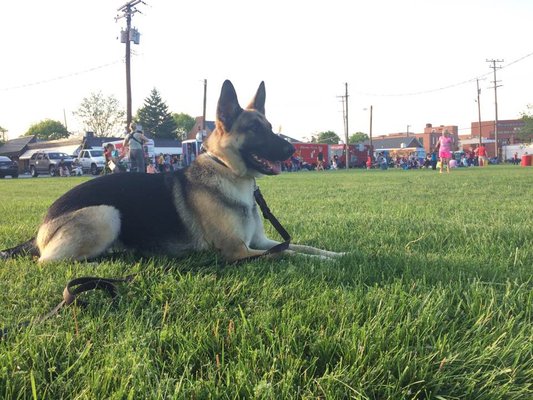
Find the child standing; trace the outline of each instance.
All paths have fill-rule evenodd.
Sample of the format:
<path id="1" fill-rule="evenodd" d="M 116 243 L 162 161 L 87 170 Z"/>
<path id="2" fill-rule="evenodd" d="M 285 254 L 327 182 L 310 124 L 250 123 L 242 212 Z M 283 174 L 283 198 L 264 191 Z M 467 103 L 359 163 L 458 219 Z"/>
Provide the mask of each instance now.
<path id="1" fill-rule="evenodd" d="M 440 168 L 439 172 L 442 173 L 445 165 L 448 172 L 450 172 L 449 162 L 452 156 L 451 150 L 453 142 L 453 140 L 450 135 L 448 130 L 445 130 L 442 136 L 440 136 L 436 147 L 439 151 L 439 157 L 441 162 L 440 164 Z"/>

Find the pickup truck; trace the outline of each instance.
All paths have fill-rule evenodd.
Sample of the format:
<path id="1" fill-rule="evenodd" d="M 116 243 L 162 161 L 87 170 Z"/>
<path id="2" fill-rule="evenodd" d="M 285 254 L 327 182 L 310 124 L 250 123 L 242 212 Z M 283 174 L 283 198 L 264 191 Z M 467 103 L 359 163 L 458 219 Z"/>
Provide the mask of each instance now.
<path id="1" fill-rule="evenodd" d="M 80 152 L 77 159 L 78 163 L 81 167 L 84 172 L 89 172 L 93 175 L 97 175 L 102 171 L 105 166 L 105 158 L 104 153 L 102 149 L 85 149 Z"/>
<path id="2" fill-rule="evenodd" d="M 73 160 L 71 156 L 59 151 L 38 151 L 31 156 L 29 163 L 30 172 L 32 177 L 36 177 L 40 174 L 50 174 L 50 176 L 59 176 L 60 174 L 58 167 L 62 159 L 64 164 L 71 172 Z"/>

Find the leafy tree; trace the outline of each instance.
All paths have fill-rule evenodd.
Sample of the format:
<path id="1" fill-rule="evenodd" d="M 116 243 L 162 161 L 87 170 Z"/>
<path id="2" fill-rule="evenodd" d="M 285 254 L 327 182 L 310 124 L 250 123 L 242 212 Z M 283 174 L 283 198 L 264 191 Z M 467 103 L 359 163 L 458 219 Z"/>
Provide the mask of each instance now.
<path id="1" fill-rule="evenodd" d="M 111 135 L 124 124 L 125 113 L 116 97 L 112 95 L 105 97 L 100 91 L 91 93 L 88 97 L 84 98 L 79 108 L 73 114 L 77 116 L 84 125 L 85 131 L 92 131 L 97 136 L 106 137 Z"/>
<path id="2" fill-rule="evenodd" d="M 525 125 L 520 130 L 517 134 L 518 139 L 523 142 L 528 143 L 533 142 L 533 105 L 527 105 L 527 111 L 522 113 L 521 119 L 524 121 Z"/>
<path id="3" fill-rule="evenodd" d="M 137 111 L 136 121 L 140 124 L 146 132 L 157 138 L 177 138 L 177 133 L 176 131 L 178 127 L 166 104 L 162 99 L 158 91 L 154 88 L 151 92 L 149 97 L 145 99 L 144 106 Z"/>
<path id="4" fill-rule="evenodd" d="M 334 144 L 338 144 L 340 140 L 339 136 L 336 133 L 332 131 L 325 131 L 312 136 L 311 142 L 313 143 Z"/>
<path id="5" fill-rule="evenodd" d="M 195 118 L 187 114 L 183 113 L 173 113 L 172 116 L 175 122 L 177 127 L 176 131 L 178 140 L 185 140 L 188 133 L 193 127 L 195 123 Z"/>
<path id="6" fill-rule="evenodd" d="M 350 135 L 348 140 L 349 144 L 356 144 L 361 143 L 369 139 L 368 135 L 362 132 L 357 132 L 351 135 Z"/>
<path id="7" fill-rule="evenodd" d="M 25 136 L 30 136 L 35 135 L 37 138 L 45 140 L 55 140 L 68 137 L 69 133 L 65 127 L 61 122 L 48 119 L 46 119 L 38 123 L 32 125 L 24 135 Z"/>

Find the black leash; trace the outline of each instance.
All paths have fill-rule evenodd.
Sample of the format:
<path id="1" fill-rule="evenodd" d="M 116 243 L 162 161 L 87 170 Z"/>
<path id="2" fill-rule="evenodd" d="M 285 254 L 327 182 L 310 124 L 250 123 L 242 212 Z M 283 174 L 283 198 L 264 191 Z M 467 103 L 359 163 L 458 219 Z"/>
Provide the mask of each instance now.
<path id="1" fill-rule="evenodd" d="M 256 202 L 259 206 L 262 212 L 265 219 L 269 220 L 269 221 L 281 236 L 283 238 L 284 242 L 278 244 L 266 251 L 263 255 L 278 253 L 288 249 L 291 240 L 291 236 L 289 234 L 277 219 L 272 213 L 267 204 L 258 186 L 256 184 L 254 191 L 254 197 Z"/>
<path id="2" fill-rule="evenodd" d="M 79 295 L 88 291 L 98 289 L 104 291 L 112 300 L 116 298 L 118 294 L 117 284 L 122 283 L 129 283 L 135 278 L 136 274 L 132 274 L 125 277 L 119 278 L 83 277 L 73 279 L 69 281 L 63 291 L 63 300 L 46 314 L 37 317 L 33 322 L 33 324 L 41 323 L 53 316 L 57 315 L 61 309 L 73 303 L 83 306 L 87 304 L 78 298 Z M 268 206 L 257 185 L 254 190 L 254 197 L 263 214 L 264 218 L 268 220 L 282 237 L 284 242 L 278 244 L 269 249 L 259 256 L 253 256 L 238 261 L 239 263 L 259 258 L 271 254 L 279 253 L 288 249 L 291 239 L 290 235 L 272 213 Z M 13 328 L 4 328 L 0 330 L 0 340 L 4 339 Z M 31 321 L 25 321 L 15 326 L 19 329 L 29 325 Z"/>

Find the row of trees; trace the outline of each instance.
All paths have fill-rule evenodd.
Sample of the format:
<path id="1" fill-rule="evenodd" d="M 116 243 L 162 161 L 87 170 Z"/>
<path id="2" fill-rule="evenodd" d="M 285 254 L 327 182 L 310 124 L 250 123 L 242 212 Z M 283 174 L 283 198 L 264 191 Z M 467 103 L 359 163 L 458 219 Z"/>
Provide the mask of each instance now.
<path id="1" fill-rule="evenodd" d="M 333 131 L 324 131 L 311 136 L 311 143 L 337 144 L 341 141 L 340 137 Z M 349 136 L 348 140 L 349 144 L 354 144 L 361 143 L 369 139 L 368 135 L 361 132 L 357 132 Z"/>
<path id="2" fill-rule="evenodd" d="M 145 100 L 143 105 L 137 112 L 133 120 L 143 126 L 145 132 L 156 138 L 184 139 L 195 123 L 195 119 L 188 114 L 180 113 L 170 113 L 166 104 L 162 99 L 158 91 L 154 88 Z M 92 131 L 98 136 L 108 136 L 124 127 L 125 113 L 118 100 L 112 95 L 105 97 L 101 91 L 93 93 L 83 99 L 78 109 L 74 113 L 83 124 L 86 131 Z M 52 140 L 68 137 L 70 133 L 61 122 L 48 119 L 31 126 L 24 135 L 34 135 L 41 139 Z M 527 111 L 520 114 L 525 126 L 517 133 L 517 137 L 524 142 L 533 142 L 533 105 L 527 105 Z M 336 144 L 340 142 L 340 138 L 334 131 L 324 131 L 311 136 L 311 143 L 319 143 Z M 349 137 L 349 144 L 361 143 L 368 139 L 368 135 L 361 132 L 356 132 Z"/>
<path id="3" fill-rule="evenodd" d="M 156 138 L 184 139 L 195 123 L 195 119 L 188 114 L 180 113 L 170 113 L 166 104 L 162 99 L 158 91 L 154 88 L 134 117 L 134 121 L 143 126 L 145 132 Z M 106 137 L 111 135 L 118 130 L 125 128 L 125 113 L 118 100 L 112 95 L 105 97 L 101 91 L 92 93 L 87 97 L 83 99 L 78 109 L 73 114 L 77 116 L 84 126 L 84 130 L 94 132 L 96 136 Z M 52 140 L 67 138 L 70 134 L 67 129 L 61 122 L 47 119 L 32 125 L 24 135 L 29 136 L 34 135 L 41 139 Z"/>

